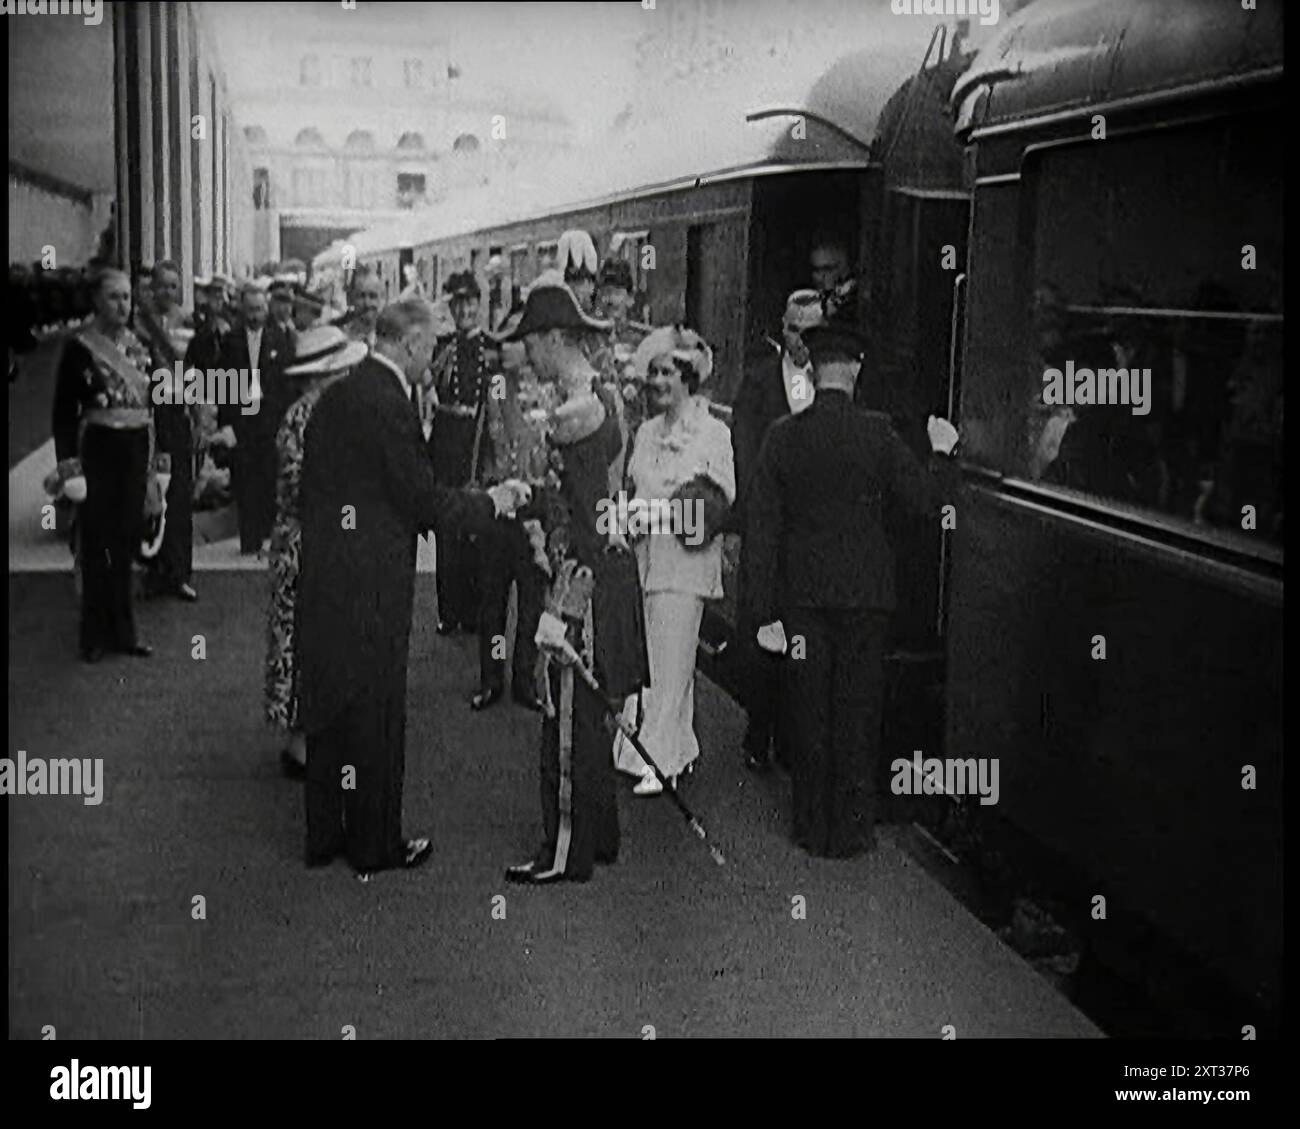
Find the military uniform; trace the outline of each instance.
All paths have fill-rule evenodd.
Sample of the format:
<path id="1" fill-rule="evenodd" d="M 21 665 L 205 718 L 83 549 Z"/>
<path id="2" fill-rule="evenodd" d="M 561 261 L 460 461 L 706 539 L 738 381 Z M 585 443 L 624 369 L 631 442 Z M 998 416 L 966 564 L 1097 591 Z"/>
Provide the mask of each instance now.
<path id="1" fill-rule="evenodd" d="M 546 610 L 564 622 L 569 642 L 592 671 L 606 696 L 604 700 L 571 667 L 554 662 L 547 667 L 543 684 L 547 714 L 543 724 L 540 772 L 544 838 L 529 869 L 532 882 L 544 875 L 576 882 L 589 879 L 596 863 L 614 863 L 620 848 L 615 781 L 606 716 L 648 683 L 648 661 L 634 557 L 627 553 L 605 553 L 605 539 L 596 529 L 598 499 L 607 496 L 607 469 L 620 444 L 611 392 L 600 391 L 606 419 L 591 436 L 553 451 L 557 473 L 541 501 L 552 578 Z M 579 594 L 581 570 L 590 571 L 590 594 Z"/>
<path id="2" fill-rule="evenodd" d="M 433 366 L 437 403 L 428 445 L 436 482 L 443 487 L 462 488 L 474 481 L 480 470 L 485 423 L 485 403 L 490 373 L 496 365 L 496 348 L 478 327 L 459 333 L 440 345 Z M 439 525 L 434 530 L 437 541 L 436 583 L 439 621 L 444 625 L 472 630 L 477 626 L 479 597 L 474 541 L 462 528 Z"/>
<path id="3" fill-rule="evenodd" d="M 148 481 L 153 455 L 153 426 L 150 408 L 149 353 L 141 341 L 127 328 L 113 341 L 92 325 L 82 328 L 66 343 L 58 369 L 52 423 L 57 460 L 79 460 L 88 490 L 78 516 L 82 589 L 80 643 L 83 656 L 92 660 L 104 651 L 148 653 L 138 642 L 132 604 L 132 565 L 139 547 Z"/>

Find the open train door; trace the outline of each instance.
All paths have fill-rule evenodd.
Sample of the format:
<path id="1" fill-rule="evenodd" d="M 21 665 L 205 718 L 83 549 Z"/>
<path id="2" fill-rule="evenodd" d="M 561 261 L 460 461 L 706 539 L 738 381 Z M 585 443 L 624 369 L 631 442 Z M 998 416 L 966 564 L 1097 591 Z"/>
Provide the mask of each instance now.
<path id="1" fill-rule="evenodd" d="M 958 379 L 956 341 L 961 315 L 971 196 L 964 182 L 964 153 L 956 139 L 950 105 L 952 86 L 973 58 L 960 49 L 960 28 L 946 57 L 947 28 L 936 28 L 920 70 L 897 91 L 883 110 L 872 150 L 880 156 L 884 189 L 873 238 L 868 246 L 867 285 L 863 288 L 861 317 L 875 342 L 873 366 L 865 366 L 857 393 L 860 406 L 888 413 L 919 460 L 930 456 L 926 425 L 929 415 L 952 417 Z M 943 583 L 947 535 L 935 518 L 897 509 L 887 515 L 896 562 L 897 605 L 887 649 L 887 691 L 883 736 L 886 757 L 936 751 L 943 739 L 944 640 Z"/>

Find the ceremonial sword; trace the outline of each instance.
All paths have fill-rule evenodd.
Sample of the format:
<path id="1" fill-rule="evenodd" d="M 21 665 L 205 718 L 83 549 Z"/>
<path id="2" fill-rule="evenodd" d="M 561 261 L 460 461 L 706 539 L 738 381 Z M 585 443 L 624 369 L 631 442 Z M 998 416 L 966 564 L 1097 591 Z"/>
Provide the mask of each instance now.
<path id="1" fill-rule="evenodd" d="M 726 866 L 726 859 L 716 845 L 710 841 L 705 828 L 685 803 L 639 739 L 633 726 L 610 706 L 609 700 L 593 674 L 571 643 L 566 640 L 563 649 L 566 659 L 575 666 L 582 679 L 599 698 L 607 715 L 654 773 L 664 787 L 665 792 L 682 813 L 691 829 L 706 846 L 716 864 L 720 866 Z"/>

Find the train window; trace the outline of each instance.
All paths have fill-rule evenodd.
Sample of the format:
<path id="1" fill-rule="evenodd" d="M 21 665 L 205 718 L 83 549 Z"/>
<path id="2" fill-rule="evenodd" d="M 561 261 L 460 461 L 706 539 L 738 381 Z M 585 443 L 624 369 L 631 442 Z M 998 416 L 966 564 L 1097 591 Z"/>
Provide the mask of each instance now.
<path id="1" fill-rule="evenodd" d="M 530 280 L 527 275 L 527 265 L 528 249 L 527 244 L 513 246 L 509 251 L 509 273 L 511 288 L 511 306 L 520 300 L 523 288 Z"/>
<path id="2" fill-rule="evenodd" d="M 1033 266 L 1031 363 L 1025 367 L 1028 414 L 1022 469 L 1031 479 L 1177 519 L 1179 523 L 1281 543 L 1283 510 L 1281 249 L 1282 223 L 1281 123 L 1263 115 L 1043 151 L 1026 163 L 1024 180 L 1032 202 Z"/>

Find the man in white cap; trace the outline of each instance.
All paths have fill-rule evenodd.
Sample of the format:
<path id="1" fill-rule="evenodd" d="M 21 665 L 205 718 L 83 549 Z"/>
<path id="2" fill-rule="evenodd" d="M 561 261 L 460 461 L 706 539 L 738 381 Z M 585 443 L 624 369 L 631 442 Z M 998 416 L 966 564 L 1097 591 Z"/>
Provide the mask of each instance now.
<path id="1" fill-rule="evenodd" d="M 748 369 L 734 405 L 733 443 L 738 500 L 733 512 L 736 528 L 743 528 L 748 489 L 764 436 L 774 421 L 806 410 L 813 402 L 815 391 L 811 362 L 801 334 L 823 323 L 824 311 L 820 295 L 814 290 L 796 290 L 789 297 L 783 319 L 781 344 L 769 341 L 773 348 Z M 738 652 L 745 667 L 744 682 L 748 723 L 743 745 L 747 766 L 762 773 L 770 768 L 771 746 L 775 746 L 778 761 L 784 761 L 782 735 L 778 724 L 777 663 L 756 646 L 750 593 L 753 557 L 747 538 L 742 540 L 739 570 L 740 592 L 737 615 Z"/>

